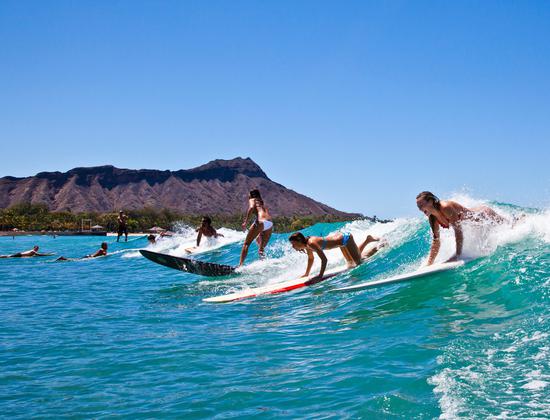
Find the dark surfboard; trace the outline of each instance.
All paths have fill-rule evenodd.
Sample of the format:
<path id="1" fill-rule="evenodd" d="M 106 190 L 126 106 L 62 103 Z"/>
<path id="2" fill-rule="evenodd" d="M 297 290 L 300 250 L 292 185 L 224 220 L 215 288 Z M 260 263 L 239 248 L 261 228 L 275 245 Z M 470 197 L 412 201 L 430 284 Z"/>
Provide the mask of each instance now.
<path id="1" fill-rule="evenodd" d="M 158 264 L 174 269 L 199 275 L 212 277 L 229 275 L 234 273 L 235 267 L 213 263 L 205 262 L 187 258 L 178 257 L 166 254 L 154 252 L 146 250 L 140 250 L 141 254 L 148 259 Z"/>

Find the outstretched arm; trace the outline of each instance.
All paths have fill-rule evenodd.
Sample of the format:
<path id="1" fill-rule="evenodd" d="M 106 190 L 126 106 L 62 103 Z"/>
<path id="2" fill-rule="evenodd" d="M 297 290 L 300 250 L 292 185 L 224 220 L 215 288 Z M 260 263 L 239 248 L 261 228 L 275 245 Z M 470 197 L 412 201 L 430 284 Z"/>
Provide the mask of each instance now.
<path id="1" fill-rule="evenodd" d="M 254 209 L 254 205 L 253 200 L 249 200 L 249 207 L 246 214 L 245 218 L 242 224 L 243 230 L 245 230 L 249 219 Z"/>
<path id="2" fill-rule="evenodd" d="M 463 247 L 463 232 L 461 226 L 457 224 L 453 225 L 452 225 L 455 232 L 456 248 L 456 252 L 454 256 L 447 260 L 447 262 L 456 261 L 457 261 L 460 256 L 461 256 Z"/>
<path id="3" fill-rule="evenodd" d="M 318 277 L 322 278 L 325 272 L 327 264 L 327 258 L 325 254 L 318 244 L 314 243 L 315 242 L 310 242 L 310 245 L 317 254 L 319 257 L 321 261 L 321 268 Z"/>
<path id="4" fill-rule="evenodd" d="M 439 226 L 436 222 L 433 227 L 432 230 L 433 235 L 432 242 L 432 243 L 428 260 L 427 264 L 428 266 L 433 264 L 439 252 L 440 248 Z"/>
<path id="5" fill-rule="evenodd" d="M 314 256 L 311 250 L 307 249 L 307 255 L 308 259 L 306 271 L 304 275 L 301 277 L 308 277 L 310 273 L 314 260 Z"/>

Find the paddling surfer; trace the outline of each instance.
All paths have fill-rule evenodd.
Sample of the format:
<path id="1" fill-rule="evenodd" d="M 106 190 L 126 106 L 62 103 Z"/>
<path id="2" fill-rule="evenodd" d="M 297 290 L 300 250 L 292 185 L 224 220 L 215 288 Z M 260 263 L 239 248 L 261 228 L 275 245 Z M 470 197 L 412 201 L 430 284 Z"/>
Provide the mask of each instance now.
<path id="1" fill-rule="evenodd" d="M 469 209 L 454 201 L 450 200 L 441 201 L 439 198 L 429 191 L 423 191 L 416 198 L 417 207 L 428 217 L 431 230 L 432 230 L 432 242 L 427 263 L 428 266 L 433 264 L 440 250 L 440 237 L 439 232 L 441 227 L 445 229 L 453 228 L 455 234 L 456 246 L 455 254 L 445 262 L 457 261 L 462 254 L 463 242 L 462 222 L 466 221 L 485 222 L 500 224 L 506 221 L 503 217 L 498 214 L 492 209 L 486 206 L 481 206 Z"/>
<path id="2" fill-rule="evenodd" d="M 30 250 L 26 251 L 17 253 L 10 255 L 4 255 L 0 256 L 0 258 L 20 258 L 37 257 L 46 256 L 50 256 L 53 254 L 40 253 L 38 252 L 39 248 L 39 246 L 35 246 Z"/>
<path id="3" fill-rule="evenodd" d="M 264 258 L 264 253 L 265 247 L 269 241 L 273 231 L 273 223 L 271 217 L 258 189 L 254 189 L 249 192 L 248 209 L 242 225 L 243 230 L 245 230 L 249 219 L 254 213 L 257 217 L 249 228 L 246 238 L 241 251 L 239 266 L 242 266 L 247 256 L 250 245 L 255 239 L 258 245 L 258 251 L 260 258 Z"/>
<path id="4" fill-rule="evenodd" d="M 314 260 L 314 251 L 321 260 L 321 268 L 319 274 L 316 278 L 323 278 L 328 261 L 324 251 L 337 248 L 340 248 L 349 268 L 355 267 L 360 264 L 366 259 L 375 254 L 383 243 L 368 249 L 365 249 L 368 244 L 381 241 L 379 239 L 369 235 L 358 248 L 352 234 L 348 233 L 336 233 L 325 237 L 311 236 L 304 236 L 300 231 L 292 234 L 289 238 L 293 248 L 298 251 L 307 253 L 308 259 L 306 273 L 301 277 L 308 277 L 310 273 Z"/>
<path id="5" fill-rule="evenodd" d="M 78 259 L 86 259 L 95 258 L 108 255 L 107 254 L 108 245 L 106 242 L 102 242 L 101 246 L 96 252 L 92 254 L 86 255 Z M 55 261 L 68 261 L 69 259 L 65 257 L 61 256 Z"/>
<path id="6" fill-rule="evenodd" d="M 117 242 L 119 242 L 119 239 L 124 233 L 125 237 L 125 242 L 127 242 L 128 238 L 127 217 L 121 209 L 119 213 L 117 220 L 118 224 L 117 235 Z"/>

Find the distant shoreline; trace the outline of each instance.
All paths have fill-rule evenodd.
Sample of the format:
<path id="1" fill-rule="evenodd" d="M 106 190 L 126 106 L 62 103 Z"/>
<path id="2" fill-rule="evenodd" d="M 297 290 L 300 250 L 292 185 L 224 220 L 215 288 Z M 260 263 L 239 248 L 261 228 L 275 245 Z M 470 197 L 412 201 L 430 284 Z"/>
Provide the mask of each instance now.
<path id="1" fill-rule="evenodd" d="M 0 231 L 0 237 L 21 236 L 93 236 L 114 237 L 118 236 L 116 232 L 111 232 L 101 231 L 97 232 L 83 231 L 45 231 L 47 232 L 39 231 L 18 231 L 14 232 L 10 231 Z M 145 236 L 150 233 L 144 232 L 135 232 L 130 234 L 129 232 L 128 237 L 136 237 Z"/>
<path id="2" fill-rule="evenodd" d="M 117 232 L 117 213 L 93 213 L 51 212 L 45 204 L 22 203 L 16 206 L 5 209 L 0 209 L 0 236 L 43 235 L 76 236 L 84 235 L 107 236 L 109 232 Z M 168 209 L 160 210 L 145 208 L 138 210 L 129 210 L 125 211 L 128 216 L 127 225 L 130 233 L 147 232 L 154 227 L 172 231 L 179 224 L 194 227 L 199 226 L 204 214 L 181 214 Z M 376 217 L 331 215 L 327 214 L 319 216 L 320 215 L 297 215 L 289 217 L 283 216 L 273 218 L 275 232 L 279 233 L 297 231 L 319 223 L 350 222 L 354 220 L 369 220 L 373 222 L 387 222 Z M 244 212 L 234 214 L 209 214 L 213 221 L 213 226 L 218 229 L 224 227 L 241 231 Z M 146 233 L 137 233 L 143 235 Z"/>

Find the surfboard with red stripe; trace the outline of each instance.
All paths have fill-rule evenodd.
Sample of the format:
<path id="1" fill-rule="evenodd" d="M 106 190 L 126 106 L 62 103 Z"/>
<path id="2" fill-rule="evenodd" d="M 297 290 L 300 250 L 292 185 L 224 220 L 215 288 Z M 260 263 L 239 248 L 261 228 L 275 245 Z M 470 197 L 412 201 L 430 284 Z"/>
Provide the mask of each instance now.
<path id="1" fill-rule="evenodd" d="M 260 287 L 247 289 L 229 294 L 213 297 L 203 299 L 203 301 L 213 303 L 226 303 L 257 297 L 263 295 L 278 294 L 292 291 L 310 286 L 326 280 L 349 270 L 347 268 L 333 271 L 326 274 L 321 279 L 317 277 L 301 278 L 291 280 Z"/>

